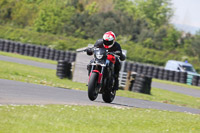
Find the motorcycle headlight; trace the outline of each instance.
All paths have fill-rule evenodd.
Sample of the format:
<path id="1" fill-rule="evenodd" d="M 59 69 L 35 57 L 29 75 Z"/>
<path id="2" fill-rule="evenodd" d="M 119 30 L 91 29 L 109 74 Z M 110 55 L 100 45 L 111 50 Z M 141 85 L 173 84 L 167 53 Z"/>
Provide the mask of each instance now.
<path id="1" fill-rule="evenodd" d="M 103 55 L 97 54 L 96 57 L 98 59 L 102 59 Z"/>

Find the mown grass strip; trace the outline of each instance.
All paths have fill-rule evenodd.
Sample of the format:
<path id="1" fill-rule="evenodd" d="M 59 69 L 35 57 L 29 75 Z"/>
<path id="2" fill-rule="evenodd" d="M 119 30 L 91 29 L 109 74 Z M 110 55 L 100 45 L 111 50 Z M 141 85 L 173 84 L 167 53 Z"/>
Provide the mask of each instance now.
<path id="1" fill-rule="evenodd" d="M 200 115 L 196 114 L 183 113 L 177 112 L 162 111 L 150 109 L 127 108 L 121 107 L 108 107 L 86 106 L 62 105 L 23 105 L 18 106 L 14 105 L 5 105 L 0 107 L 0 132 L 16 132 L 14 133 L 23 132 L 36 133 L 51 132 L 80 132 L 84 133 L 95 132 L 119 133 L 148 132 L 156 133 L 157 132 L 200 132 Z"/>
<path id="2" fill-rule="evenodd" d="M 19 81 L 31 83 L 40 84 L 49 86 L 66 88 L 73 89 L 83 90 L 87 90 L 87 88 L 86 84 L 74 82 L 68 79 L 59 79 L 56 75 L 56 70 L 47 69 L 30 66 L 26 65 L 8 62 L 2 61 L 0 61 L 0 78 L 2 79 L 6 79 Z M 154 88 L 152 88 L 151 93 L 151 95 L 149 95 L 127 91 L 125 91 L 121 90 L 117 91 L 117 95 L 126 97 L 142 99 L 147 100 L 154 101 L 171 104 L 189 107 L 200 109 L 200 98 L 198 98 L 177 93 L 165 90 Z"/>

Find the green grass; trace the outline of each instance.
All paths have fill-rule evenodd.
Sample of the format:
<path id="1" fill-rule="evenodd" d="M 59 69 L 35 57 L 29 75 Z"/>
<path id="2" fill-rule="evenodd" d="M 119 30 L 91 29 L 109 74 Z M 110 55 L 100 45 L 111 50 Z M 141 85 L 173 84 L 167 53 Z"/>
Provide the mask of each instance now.
<path id="1" fill-rule="evenodd" d="M 81 89 L 86 89 L 86 85 L 81 83 L 73 82 L 71 80 L 67 79 L 60 79 L 57 77 L 56 76 L 56 70 L 42 68 L 26 65 L 9 62 L 4 61 L 0 61 L 0 78 L 2 79 L 6 79 L 20 81 L 30 83 L 40 84 L 49 86 L 66 88 Z"/>
<path id="2" fill-rule="evenodd" d="M 119 133 L 148 132 L 156 133 L 165 132 L 191 132 L 196 133 L 200 132 L 200 115 L 196 114 L 185 113 L 164 111 L 149 109 L 130 108 L 118 107 L 79 106 L 69 105 L 28 105 L 30 106 L 22 105 L 8 105 L 0 106 L 0 132 L 12 133 L 25 132 L 34 133 L 53 132 L 51 133 L 58 132 L 68 133 L 75 132 L 84 132 L 82 133 L 95 132 Z"/>
<path id="3" fill-rule="evenodd" d="M 0 61 L 0 78 L 2 79 L 6 79 L 19 81 L 31 83 L 40 84 L 49 86 L 66 88 L 73 89 L 83 90 L 87 90 L 87 88 L 86 84 L 74 82 L 68 79 L 59 79 L 56 75 L 56 70 L 47 69 L 31 66 L 20 64 L 2 61 Z M 142 99 L 147 100 L 160 102 L 189 107 L 200 109 L 200 98 L 198 98 L 177 93 L 165 90 L 154 88 L 152 88 L 151 93 L 151 95 L 148 95 L 140 93 L 136 93 L 128 91 L 119 90 L 117 93 L 118 96 L 122 96 L 126 97 Z"/>
<path id="4" fill-rule="evenodd" d="M 0 51 L 0 55 L 12 57 L 23 59 L 35 61 L 45 63 L 53 64 L 57 64 L 57 61 L 50 60 L 46 59 L 37 58 L 28 56 L 21 55 L 16 53 L 12 53 L 4 52 Z"/>

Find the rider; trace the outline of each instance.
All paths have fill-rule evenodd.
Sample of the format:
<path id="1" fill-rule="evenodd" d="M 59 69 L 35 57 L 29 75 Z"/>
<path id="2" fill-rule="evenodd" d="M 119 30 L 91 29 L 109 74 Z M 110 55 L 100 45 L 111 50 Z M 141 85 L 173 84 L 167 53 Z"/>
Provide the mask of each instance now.
<path id="1" fill-rule="evenodd" d="M 95 44 L 94 43 L 94 47 L 100 48 L 104 48 L 108 50 L 108 52 L 113 52 L 118 55 L 121 61 L 124 61 L 126 57 L 125 56 L 122 52 L 120 44 L 117 41 L 116 43 L 116 38 L 115 34 L 111 31 L 109 31 L 104 34 L 102 39 L 97 40 Z M 114 87 L 117 91 L 118 90 L 118 86 L 119 82 L 118 78 L 119 76 L 119 72 L 121 68 L 121 65 L 117 57 L 116 59 L 115 68 L 114 72 L 115 70 L 115 83 Z M 90 50 L 88 50 L 87 53 L 89 55 L 93 54 L 94 53 Z"/>

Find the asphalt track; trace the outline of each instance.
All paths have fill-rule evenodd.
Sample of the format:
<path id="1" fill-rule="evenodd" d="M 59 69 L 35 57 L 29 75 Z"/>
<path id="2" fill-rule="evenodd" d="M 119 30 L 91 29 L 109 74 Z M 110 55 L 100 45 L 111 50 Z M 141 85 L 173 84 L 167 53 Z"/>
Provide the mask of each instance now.
<path id="1" fill-rule="evenodd" d="M 92 101 L 91 102 L 88 98 L 87 93 L 88 92 L 84 91 L 67 89 L 52 87 L 33 84 L 20 82 L 16 81 L 1 79 L 0 80 L 0 104 L 63 104 L 84 105 L 91 105 L 100 106 L 125 107 L 146 108 L 147 108 L 172 111 L 181 112 L 187 112 L 189 113 L 200 114 L 200 109 L 196 109 L 185 107 L 176 106 L 174 105 L 150 101 L 124 97 L 116 96 L 113 102 L 114 103 L 108 104 L 103 102 L 100 94 L 97 99 L 98 100 Z"/>
<path id="2" fill-rule="evenodd" d="M 194 89 L 181 86 L 168 84 L 164 83 L 156 82 L 152 82 L 151 86 L 157 88 L 163 89 L 165 90 L 172 91 L 174 92 L 183 94 L 195 97 L 200 97 L 200 89 Z"/>
<path id="3" fill-rule="evenodd" d="M 56 65 L 46 63 L 42 63 L 34 61 L 22 59 L 11 57 L 0 55 L 0 60 L 4 61 L 17 63 L 22 64 L 34 66 L 44 68 L 52 69 L 56 69 Z"/>
<path id="4" fill-rule="evenodd" d="M 110 104 L 104 103 L 102 100 L 101 95 L 98 96 L 97 100 L 93 101 L 90 101 L 87 96 L 87 92 L 85 91 L 73 90 L 69 89 L 59 88 L 52 87 L 39 85 L 14 81 L 10 80 L 0 79 L 0 104 L 70 104 L 85 105 L 106 106 L 120 106 L 127 107 L 146 108 L 150 108 L 155 109 L 172 111 L 181 112 L 186 112 L 191 113 L 200 114 L 200 109 L 195 109 L 186 107 L 182 107 L 174 105 L 150 101 L 131 98 L 122 97 L 116 96 L 115 100 Z M 15 58 L 11 57 L 0 56 L 0 60 L 8 61 L 23 64 L 36 66 L 40 67 L 44 68 L 55 69 L 56 65 L 52 65 L 44 63 L 39 63 L 39 66 L 36 64 L 39 62 L 30 61 L 21 59 L 19 60 Z M 154 86 L 157 86 L 157 89 L 160 85 L 164 90 L 163 84 L 155 84 L 153 83 Z M 190 90 L 188 92 L 192 91 L 191 90 L 190 88 L 186 88 Z M 171 85 L 175 88 L 178 86 L 176 86 Z M 200 96 L 198 95 L 194 95 L 198 97 Z M 193 89 L 191 89 L 195 91 L 197 90 Z M 195 92 L 198 93 L 200 92 Z"/>

